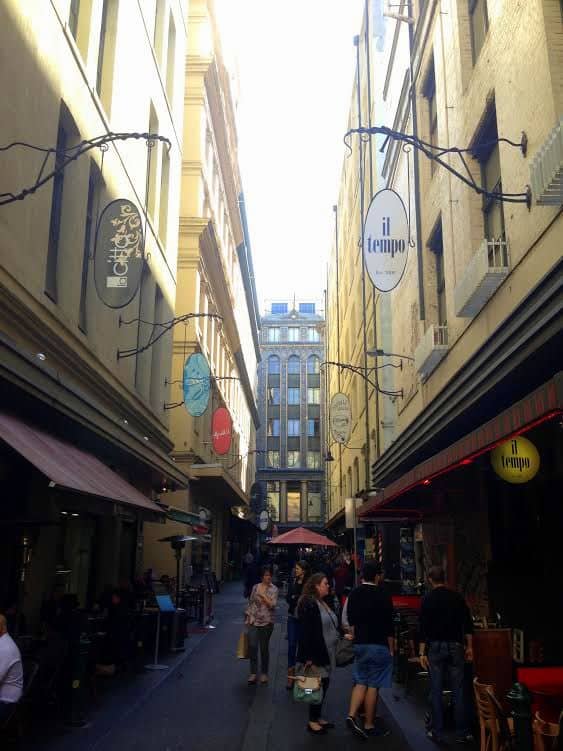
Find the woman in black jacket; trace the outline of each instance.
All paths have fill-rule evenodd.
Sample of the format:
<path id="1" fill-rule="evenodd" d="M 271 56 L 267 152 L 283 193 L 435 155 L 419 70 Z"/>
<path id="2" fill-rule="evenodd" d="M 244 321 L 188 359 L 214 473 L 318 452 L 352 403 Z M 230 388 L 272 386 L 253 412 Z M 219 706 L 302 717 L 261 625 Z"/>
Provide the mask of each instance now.
<path id="1" fill-rule="evenodd" d="M 337 617 L 324 601 L 329 592 L 329 584 L 325 573 L 317 573 L 310 577 L 303 587 L 303 593 L 298 603 L 297 610 L 300 626 L 300 630 L 297 657 L 307 674 L 319 676 L 322 680 L 323 700 L 320 704 L 310 704 L 307 730 L 314 734 L 324 734 L 329 729 L 333 728 L 334 724 L 321 718 L 323 704 L 329 685 L 329 675 L 335 664 L 335 652 L 339 634 Z"/>
<path id="2" fill-rule="evenodd" d="M 301 596 L 304 584 L 310 575 L 310 568 L 307 562 L 303 561 L 296 562 L 294 570 L 294 577 L 289 586 L 286 598 L 288 605 L 287 634 L 288 646 L 288 676 L 287 687 L 290 691 L 293 686 L 292 678 L 295 674 L 295 670 L 297 646 L 299 638 L 299 621 L 297 617 L 296 610 L 299 599 Z"/>

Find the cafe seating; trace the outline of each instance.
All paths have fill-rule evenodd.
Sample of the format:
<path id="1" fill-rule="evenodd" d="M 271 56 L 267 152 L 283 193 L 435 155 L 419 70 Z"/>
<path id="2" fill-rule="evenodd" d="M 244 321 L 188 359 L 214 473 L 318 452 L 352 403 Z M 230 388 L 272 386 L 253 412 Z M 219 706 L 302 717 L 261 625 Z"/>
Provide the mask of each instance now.
<path id="1" fill-rule="evenodd" d="M 507 751 L 513 747 L 513 731 L 512 720 L 505 714 L 499 701 L 495 694 L 495 685 L 482 683 L 476 677 L 473 681 L 476 708 L 478 715 L 480 730 L 480 751 Z"/>
<path id="2" fill-rule="evenodd" d="M 537 712 L 532 723 L 534 751 L 555 751 L 559 748 L 560 728 L 562 723 L 554 723 L 543 720 Z"/>
<path id="3" fill-rule="evenodd" d="M 23 689 L 21 699 L 16 703 L 14 703 L 11 713 L 6 717 L 0 727 L 0 740 L 14 736 L 19 739 L 23 736 L 23 725 L 22 709 L 31 690 L 35 680 L 39 667 L 37 662 L 27 658 L 22 659 L 23 677 Z"/>

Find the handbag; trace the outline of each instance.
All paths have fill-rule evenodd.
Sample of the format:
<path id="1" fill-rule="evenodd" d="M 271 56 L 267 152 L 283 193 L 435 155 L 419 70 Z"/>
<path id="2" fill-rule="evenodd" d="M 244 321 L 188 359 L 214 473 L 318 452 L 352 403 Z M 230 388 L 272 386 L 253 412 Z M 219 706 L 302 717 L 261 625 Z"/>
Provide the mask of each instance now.
<path id="1" fill-rule="evenodd" d="M 294 677 L 293 692 L 293 699 L 297 702 L 311 704 L 321 704 L 323 699 L 323 690 L 321 678 L 318 676 L 310 676 L 302 675 Z"/>
<path id="2" fill-rule="evenodd" d="M 248 659 L 249 655 L 248 640 L 248 634 L 246 630 L 241 632 L 238 641 L 236 651 L 236 655 L 237 659 Z"/>
<path id="3" fill-rule="evenodd" d="M 344 667 L 349 665 L 354 661 L 355 657 L 353 641 L 340 637 L 336 645 L 335 652 L 335 663 L 337 667 Z"/>

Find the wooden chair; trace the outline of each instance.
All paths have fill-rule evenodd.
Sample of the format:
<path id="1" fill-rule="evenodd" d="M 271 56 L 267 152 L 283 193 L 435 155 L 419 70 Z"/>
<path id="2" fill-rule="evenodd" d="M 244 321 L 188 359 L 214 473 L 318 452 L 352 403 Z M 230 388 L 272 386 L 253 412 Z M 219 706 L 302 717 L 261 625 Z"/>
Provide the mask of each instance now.
<path id="1" fill-rule="evenodd" d="M 473 682 L 476 707 L 478 715 L 480 728 L 480 751 L 509 751 L 512 747 L 512 740 L 513 736 L 510 719 L 505 714 L 495 694 L 495 685 L 480 683 L 477 677 Z"/>
<path id="2" fill-rule="evenodd" d="M 561 723 L 554 723 L 543 720 L 537 712 L 532 723 L 534 751 L 555 751 L 561 747 L 560 740 L 560 727 Z"/>

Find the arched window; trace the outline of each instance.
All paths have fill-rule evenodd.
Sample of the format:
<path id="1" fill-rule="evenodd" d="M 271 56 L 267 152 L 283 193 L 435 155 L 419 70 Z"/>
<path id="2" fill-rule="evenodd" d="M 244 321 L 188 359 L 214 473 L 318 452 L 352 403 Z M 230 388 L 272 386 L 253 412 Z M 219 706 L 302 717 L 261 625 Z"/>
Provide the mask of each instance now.
<path id="1" fill-rule="evenodd" d="M 295 374 L 300 375 L 300 361 L 299 357 L 293 355 L 289 357 L 287 365 L 287 370 L 288 374 Z"/>
<path id="2" fill-rule="evenodd" d="M 280 360 L 278 356 L 273 355 L 268 358 L 268 374 L 280 374 Z"/>
<path id="3" fill-rule="evenodd" d="M 320 374 L 320 361 L 319 357 L 313 355 L 308 358 L 307 363 L 307 372 L 309 375 L 316 374 Z"/>

